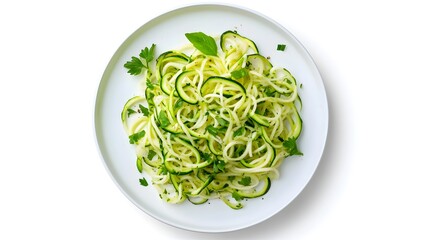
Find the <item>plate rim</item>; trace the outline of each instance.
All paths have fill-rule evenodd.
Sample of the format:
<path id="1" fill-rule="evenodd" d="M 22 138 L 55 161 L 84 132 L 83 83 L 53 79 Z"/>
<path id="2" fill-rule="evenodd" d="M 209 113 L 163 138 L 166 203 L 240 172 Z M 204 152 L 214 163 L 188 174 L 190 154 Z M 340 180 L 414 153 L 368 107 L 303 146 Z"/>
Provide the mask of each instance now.
<path id="1" fill-rule="evenodd" d="M 130 201 L 139 209 L 148 215 L 160 222 L 176 228 L 195 232 L 210 233 L 219 233 L 236 231 L 248 228 L 261 223 L 271 218 L 275 215 L 281 212 L 297 198 L 313 178 L 316 171 L 322 159 L 324 153 L 329 132 L 329 107 L 325 84 L 315 61 L 303 44 L 287 29 L 282 25 L 270 17 L 262 13 L 245 6 L 227 3 L 217 3 L 209 2 L 207 3 L 199 3 L 183 4 L 173 7 L 166 11 L 158 12 L 151 18 L 143 23 L 135 30 L 124 39 L 111 56 L 108 63 L 105 68 L 96 88 L 95 100 L 93 102 L 92 126 L 94 139 L 100 159 L 105 169 L 113 182 L 126 198 Z M 100 144 L 102 137 L 100 137 L 101 131 L 97 125 L 98 117 L 100 109 L 97 108 L 101 101 L 100 90 L 107 81 L 102 81 L 112 72 L 112 65 L 116 63 L 116 58 L 118 54 L 137 33 L 143 28 L 160 18 L 175 12 L 185 11 L 190 8 L 195 8 L 198 7 L 231 8 L 231 9 L 249 13 L 260 17 L 273 24 L 284 32 L 296 42 L 305 53 L 312 66 L 317 74 L 317 79 L 322 88 L 320 91 L 322 92 L 324 101 L 323 105 L 326 109 L 324 118 L 326 126 L 323 127 L 324 138 L 321 142 L 321 151 L 319 152 L 317 162 L 308 180 L 300 188 L 289 202 L 272 214 L 250 224 L 238 227 L 232 228 L 212 230 L 202 229 L 187 227 L 182 224 L 176 224 L 160 217 L 141 206 L 124 188 L 115 177 L 103 154 Z"/>

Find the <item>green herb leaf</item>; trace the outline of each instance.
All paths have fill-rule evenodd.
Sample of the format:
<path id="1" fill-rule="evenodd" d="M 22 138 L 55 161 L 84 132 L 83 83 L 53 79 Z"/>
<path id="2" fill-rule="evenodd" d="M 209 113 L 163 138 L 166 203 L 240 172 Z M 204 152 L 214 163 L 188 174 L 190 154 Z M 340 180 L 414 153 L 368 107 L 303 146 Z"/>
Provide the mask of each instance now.
<path id="1" fill-rule="evenodd" d="M 217 46 L 215 41 L 212 37 L 205 34 L 201 32 L 194 32 L 192 33 L 186 33 L 185 35 L 188 40 L 192 43 L 194 47 L 206 55 L 217 56 Z"/>
<path id="2" fill-rule="evenodd" d="M 238 182 L 238 183 L 244 186 L 249 186 L 251 182 L 251 178 L 248 176 L 244 177 Z"/>
<path id="3" fill-rule="evenodd" d="M 231 71 L 231 77 L 235 79 L 240 79 L 244 77 L 248 76 L 248 69 L 244 68 L 241 68 L 241 69 L 233 71 L 232 73 Z"/>
<path id="4" fill-rule="evenodd" d="M 144 186 L 148 186 L 148 183 L 145 178 L 141 178 L 143 179 L 139 179 L 140 185 Z"/>
<path id="5" fill-rule="evenodd" d="M 283 146 L 286 148 L 289 153 L 289 155 L 301 155 L 302 157 L 303 153 L 297 148 L 296 138 L 291 137 L 283 142 Z"/>
<path id="6" fill-rule="evenodd" d="M 202 159 L 205 161 L 211 162 L 213 158 L 211 154 L 204 152 L 202 152 L 201 155 Z"/>
<path id="7" fill-rule="evenodd" d="M 143 115 L 145 116 L 149 116 L 150 115 L 149 112 L 148 108 L 144 107 L 143 105 L 139 104 L 139 108 Z"/>
<path id="8" fill-rule="evenodd" d="M 130 144 L 134 144 L 138 142 L 140 139 L 144 137 L 146 133 L 145 132 L 143 129 L 142 131 L 135 133 L 129 136 L 129 142 Z"/>
<path id="9" fill-rule="evenodd" d="M 221 160 L 217 160 L 215 161 L 214 161 L 213 165 L 213 169 L 214 173 L 224 172 L 225 170 L 225 162 Z"/>
<path id="10" fill-rule="evenodd" d="M 243 198 L 241 195 L 239 195 L 237 191 L 233 191 L 235 192 L 232 192 L 232 196 L 236 201 L 240 201 L 244 199 Z"/>
<path id="11" fill-rule="evenodd" d="M 154 54 L 155 44 L 152 44 L 149 50 L 148 47 L 146 47 L 142 50 L 141 51 L 139 55 L 142 58 L 146 60 L 146 69 L 147 67 L 149 62 L 151 62 L 154 58 Z"/>
<path id="12" fill-rule="evenodd" d="M 159 114 L 158 120 L 161 128 L 164 128 L 170 125 L 170 122 L 166 113 L 164 110 L 161 110 Z"/>
<path id="13" fill-rule="evenodd" d="M 206 129 L 208 132 L 214 136 L 217 136 L 218 132 L 218 129 L 213 126 L 214 125 L 209 125 Z"/>
<path id="14" fill-rule="evenodd" d="M 284 44 L 278 44 L 277 46 L 277 50 L 280 51 L 285 51 L 286 47 L 286 45 Z"/>
<path id="15" fill-rule="evenodd" d="M 155 44 L 152 44 L 151 48 L 150 49 L 146 47 L 146 48 L 142 49 L 139 55 L 139 57 L 132 56 L 130 61 L 127 61 L 124 65 L 125 68 L 128 69 L 128 73 L 132 75 L 139 75 L 145 67 L 147 70 L 149 67 L 149 62 L 151 62 L 154 58 L 154 52 Z"/>
<path id="16" fill-rule="evenodd" d="M 240 136 L 244 134 L 245 128 L 243 127 L 241 127 L 233 133 L 233 137 L 236 138 L 234 137 Z"/>
<path id="17" fill-rule="evenodd" d="M 149 150 L 148 155 L 148 159 L 150 160 L 154 159 L 153 158 L 156 154 L 156 152 L 152 150 Z"/>
<path id="18" fill-rule="evenodd" d="M 124 67 L 128 69 L 128 73 L 132 75 L 138 75 L 141 73 L 144 66 L 140 59 L 136 57 L 132 56 L 131 60 L 126 62 L 124 65 Z"/>
<path id="19" fill-rule="evenodd" d="M 128 108 L 130 109 L 127 109 L 127 115 L 128 117 L 132 114 L 136 113 L 136 111 L 132 109 Z"/>

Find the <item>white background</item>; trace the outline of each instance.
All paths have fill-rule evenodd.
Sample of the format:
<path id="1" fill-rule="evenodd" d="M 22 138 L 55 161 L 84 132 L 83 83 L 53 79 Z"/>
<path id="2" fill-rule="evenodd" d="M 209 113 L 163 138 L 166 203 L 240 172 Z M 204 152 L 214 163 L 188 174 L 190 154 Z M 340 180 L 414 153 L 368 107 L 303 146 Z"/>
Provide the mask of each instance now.
<path id="1" fill-rule="evenodd" d="M 96 146 L 93 127 L 94 101 L 99 81 L 110 58 L 122 42 L 139 27 L 149 20 L 167 11 L 196 1 L 114 1 L 0 1 L 0 239 L 145 239 L 151 236 L 155 239 L 398 239 L 428 239 L 429 205 L 429 126 L 428 108 L 429 98 L 429 52 L 428 7 L 421 1 L 384 1 L 364 0 L 352 2 L 327 0 L 323 1 L 258 1 L 238 0 L 233 3 L 255 10 L 276 20 L 297 37 L 313 57 L 325 83 L 330 109 L 330 128 L 325 151 L 318 169 L 307 187 L 288 207 L 267 221 L 245 230 L 222 234 L 207 234 L 185 231 L 163 224 L 137 209 L 117 188 L 104 167 Z"/>

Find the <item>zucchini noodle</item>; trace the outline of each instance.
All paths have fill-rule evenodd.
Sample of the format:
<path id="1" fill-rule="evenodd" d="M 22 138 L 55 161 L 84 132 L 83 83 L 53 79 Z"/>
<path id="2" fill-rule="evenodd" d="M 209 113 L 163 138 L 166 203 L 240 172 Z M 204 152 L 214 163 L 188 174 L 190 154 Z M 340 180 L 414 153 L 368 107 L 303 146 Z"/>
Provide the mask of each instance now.
<path id="1" fill-rule="evenodd" d="M 302 121 L 299 113 L 301 106 L 296 80 L 289 71 L 281 67 L 274 67 L 267 58 L 259 54 L 256 44 L 251 40 L 232 31 L 226 31 L 218 40 L 221 49 L 216 56 L 206 55 L 191 45 L 179 50 L 174 50 L 162 53 L 144 74 L 143 94 L 132 98 L 125 104 L 122 113 L 122 120 L 124 128 L 136 150 L 138 171 L 147 174 L 151 179 L 151 184 L 158 190 L 160 198 L 170 203 L 181 203 L 187 199 L 194 204 L 201 204 L 216 198 L 223 200 L 230 208 L 239 209 L 243 207 L 241 200 L 263 196 L 269 191 L 271 180 L 280 177 L 279 168 L 286 157 L 293 155 L 303 155 L 296 149 L 296 141 L 300 135 L 302 127 Z"/>

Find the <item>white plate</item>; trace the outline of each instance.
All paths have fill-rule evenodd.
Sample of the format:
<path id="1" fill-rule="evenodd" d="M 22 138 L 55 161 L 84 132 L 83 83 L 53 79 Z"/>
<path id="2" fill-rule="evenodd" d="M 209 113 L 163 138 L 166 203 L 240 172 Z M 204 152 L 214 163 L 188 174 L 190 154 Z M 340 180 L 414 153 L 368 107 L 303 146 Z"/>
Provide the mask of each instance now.
<path id="1" fill-rule="evenodd" d="M 322 155 L 328 130 L 328 106 L 322 79 L 312 59 L 303 46 L 286 29 L 267 17 L 248 9 L 227 5 L 205 4 L 184 7 L 166 13 L 146 23 L 131 35 L 119 48 L 113 56 L 102 77 L 96 98 L 94 121 L 96 138 L 100 152 L 108 171 L 119 188 L 135 205 L 146 213 L 163 222 L 182 229 L 204 232 L 225 232 L 245 228 L 264 221 L 283 209 L 299 194 L 309 181 L 316 169 Z M 135 154 L 123 129 L 120 116 L 124 103 L 137 93 L 138 78 L 129 75 L 122 65 L 128 60 L 139 53 L 141 49 L 154 43 L 156 44 L 156 54 L 182 46 L 188 42 L 184 33 L 201 31 L 209 35 L 219 35 L 227 30 L 236 30 L 256 43 L 262 55 L 271 57 L 273 65 L 286 67 L 303 86 L 300 90 L 303 106 L 301 114 L 304 124 L 303 131 L 299 141 L 300 150 L 304 153 L 304 157 L 290 157 L 282 165 L 279 179 L 272 181 L 271 189 L 264 197 L 244 201 L 245 208 L 234 211 L 219 200 L 213 200 L 203 205 L 193 205 L 188 202 L 178 205 L 167 204 L 161 200 L 153 187 L 141 187 L 138 180 L 140 177 L 135 165 Z M 277 51 L 277 44 L 287 44 L 286 52 Z"/>

